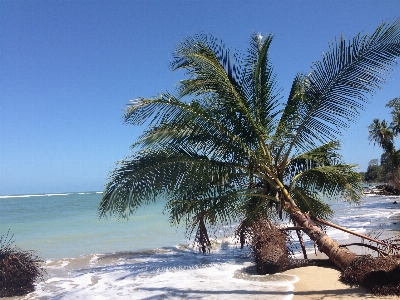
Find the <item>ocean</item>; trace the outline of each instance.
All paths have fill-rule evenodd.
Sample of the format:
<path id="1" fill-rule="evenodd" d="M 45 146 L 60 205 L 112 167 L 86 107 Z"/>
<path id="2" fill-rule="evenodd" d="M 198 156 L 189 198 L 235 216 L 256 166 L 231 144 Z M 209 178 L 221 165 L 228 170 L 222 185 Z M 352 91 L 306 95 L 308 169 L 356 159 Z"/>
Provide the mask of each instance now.
<path id="1" fill-rule="evenodd" d="M 44 260 L 47 273 L 43 281 L 38 283 L 35 291 L 23 297 L 15 297 L 10 299 L 226 299 L 236 297 L 240 299 L 292 299 L 293 284 L 298 280 L 297 276 L 280 274 L 260 276 L 256 274 L 248 247 L 242 250 L 230 235 L 234 228 L 234 224 L 211 233 L 215 237 L 211 254 L 202 255 L 192 244 L 193 239 L 187 239 L 184 226 L 170 227 L 167 216 L 163 214 L 163 203 L 152 204 L 141 208 L 127 221 L 114 219 L 98 219 L 97 208 L 102 196 L 98 191 L 91 193 L 74 193 L 8 196 L 0 196 L 0 235 L 12 234 L 16 245 L 25 250 L 34 250 Z M 335 215 L 332 221 L 337 224 L 360 233 L 364 233 L 384 229 L 381 238 L 389 237 L 400 230 L 400 197 L 369 195 L 363 198 L 359 206 L 341 202 L 331 202 Z M 327 233 L 334 239 L 345 242 L 349 235 L 336 229 L 328 229 Z M 313 248 L 311 241 L 306 241 L 307 247 Z"/>

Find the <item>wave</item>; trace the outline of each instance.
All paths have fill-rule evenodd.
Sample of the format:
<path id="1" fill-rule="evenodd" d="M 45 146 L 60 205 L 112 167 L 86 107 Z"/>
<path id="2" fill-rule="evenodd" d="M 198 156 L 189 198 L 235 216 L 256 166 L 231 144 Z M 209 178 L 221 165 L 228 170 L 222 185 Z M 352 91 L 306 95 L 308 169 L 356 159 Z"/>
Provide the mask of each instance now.
<path id="1" fill-rule="evenodd" d="M 8 195 L 0 196 L 0 199 L 17 198 L 23 198 L 38 197 L 55 196 L 62 196 L 71 195 L 71 193 L 54 193 L 52 194 L 36 194 L 18 195 Z"/>
<path id="2" fill-rule="evenodd" d="M 49 196 L 47 197 L 54 196 L 65 196 L 77 194 L 78 195 L 82 195 L 99 194 L 103 194 L 103 192 L 99 191 L 95 192 L 80 192 L 60 193 L 48 193 L 36 194 L 32 194 L 12 195 L 0 195 L 0 199 L 20 198 L 42 197 L 44 197 Z"/>
<path id="3" fill-rule="evenodd" d="M 108 254 L 97 254 L 68 259 L 62 259 L 45 262 L 48 273 L 47 281 L 38 283 L 36 291 L 30 294 L 29 298 L 72 299 L 96 298 L 109 299 L 159 299 L 163 298 L 174 299 L 230 299 L 234 298 L 245 299 L 256 297 L 264 299 L 285 300 L 293 298 L 293 284 L 299 279 L 295 276 L 286 274 L 266 275 L 257 275 L 248 252 L 244 249 L 239 249 L 230 243 L 222 248 L 216 249 L 212 255 L 204 255 L 183 246 L 130 252 L 119 252 Z"/>

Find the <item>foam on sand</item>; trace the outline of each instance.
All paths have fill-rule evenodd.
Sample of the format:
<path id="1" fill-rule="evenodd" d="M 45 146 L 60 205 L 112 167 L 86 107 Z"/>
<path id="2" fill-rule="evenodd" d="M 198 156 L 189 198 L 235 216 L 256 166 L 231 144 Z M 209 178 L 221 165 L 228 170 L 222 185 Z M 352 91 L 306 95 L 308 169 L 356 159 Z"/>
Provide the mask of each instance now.
<path id="1" fill-rule="evenodd" d="M 243 299 L 261 299 L 288 300 L 292 298 L 293 284 L 299 279 L 295 275 L 287 274 L 263 275 L 257 275 L 246 249 L 237 249 L 234 245 L 225 243 L 223 249 L 217 250 L 210 255 L 204 255 L 183 246 L 177 247 L 134 252 L 126 252 L 88 256 L 72 259 L 46 262 L 53 268 L 48 269 L 49 277 L 46 281 L 38 284 L 36 291 L 28 295 L 27 299 L 95 299 L 230 299 L 234 298 Z"/>

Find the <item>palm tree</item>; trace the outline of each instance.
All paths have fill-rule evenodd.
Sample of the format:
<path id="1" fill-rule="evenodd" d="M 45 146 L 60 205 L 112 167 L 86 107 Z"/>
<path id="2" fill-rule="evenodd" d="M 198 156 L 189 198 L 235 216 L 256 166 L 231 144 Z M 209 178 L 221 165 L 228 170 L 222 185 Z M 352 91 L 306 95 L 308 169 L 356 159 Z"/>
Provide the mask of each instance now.
<path id="1" fill-rule="evenodd" d="M 400 132 L 400 96 L 389 101 L 386 105 L 386 107 L 392 108 L 392 112 L 391 113 L 392 117 L 392 121 L 390 125 L 390 127 L 392 130 L 395 136 L 397 136 Z"/>
<path id="2" fill-rule="evenodd" d="M 393 140 L 395 136 L 395 133 L 385 120 L 380 121 L 379 119 L 374 119 L 372 123 L 368 128 L 369 132 L 369 138 L 370 142 L 374 142 L 374 146 L 376 144 L 381 147 L 387 152 L 390 152 L 394 150 Z"/>
<path id="3" fill-rule="evenodd" d="M 385 168 L 389 168 L 389 176 L 393 176 L 393 182 L 397 189 L 400 185 L 399 178 L 400 154 L 400 150 L 396 150 L 394 143 L 394 139 L 400 132 L 400 98 L 396 98 L 388 102 L 389 103 L 385 106 L 393 109 L 391 113 L 392 117 L 392 121 L 389 126 L 385 120 L 374 119 L 371 125 L 368 127 L 369 131 L 369 138 L 370 142 L 374 142 L 374 145 L 377 144 L 386 152 L 382 156 L 385 160 Z"/>
<path id="4" fill-rule="evenodd" d="M 337 139 L 350 122 L 354 121 L 366 102 L 368 95 L 382 85 L 386 76 L 396 64 L 396 57 L 400 55 L 400 18 L 390 23 L 381 24 L 372 35 L 358 35 L 350 40 L 341 39 L 324 54 L 320 62 L 314 63 L 309 74 L 300 73 L 295 76 L 286 105 L 281 109 L 281 94 L 268 54 L 273 36 L 252 35 L 247 53 L 242 55 L 225 48 L 223 44 L 213 37 L 200 35 L 186 39 L 177 47 L 171 66 L 173 70 L 185 70 L 188 78 L 179 82 L 177 96 L 167 93 L 153 99 L 137 98 L 128 105 L 125 116 L 126 122 L 135 125 L 147 124 L 147 129 L 134 145 L 136 152 L 121 163 L 111 174 L 99 208 L 100 216 L 113 215 L 126 218 L 139 207 L 153 201 L 165 201 L 172 223 L 185 221 L 190 229 L 198 228 L 197 239 L 203 247 L 208 246 L 206 224 L 216 225 L 234 221 L 239 222 L 243 228 L 262 218 L 268 218 L 275 214 L 289 216 L 341 269 L 345 268 L 355 255 L 337 244 L 321 231 L 314 220 L 320 220 L 333 214 L 325 199 L 340 199 L 357 202 L 361 195 L 360 178 L 353 165 L 345 164 L 338 153 L 339 145 Z"/>

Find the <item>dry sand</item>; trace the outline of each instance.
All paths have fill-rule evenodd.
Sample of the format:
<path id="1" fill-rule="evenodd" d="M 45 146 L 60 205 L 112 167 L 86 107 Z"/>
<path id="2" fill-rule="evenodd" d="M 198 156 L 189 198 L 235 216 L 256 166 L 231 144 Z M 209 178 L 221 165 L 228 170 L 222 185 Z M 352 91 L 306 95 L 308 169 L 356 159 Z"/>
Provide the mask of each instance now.
<path id="1" fill-rule="evenodd" d="M 345 300 L 352 299 L 362 299 L 399 300 L 400 297 L 392 296 L 381 297 L 368 294 L 365 288 L 355 287 L 342 283 L 339 279 L 341 272 L 333 267 L 325 267 L 309 266 L 286 271 L 282 274 L 287 274 L 296 275 L 300 280 L 294 284 L 294 295 L 293 300 L 320 300 L 341 299 Z M 350 246 L 350 250 L 360 254 L 371 254 L 374 253 L 361 247 Z M 318 252 L 316 256 L 314 253 L 307 253 L 309 259 L 324 259 L 328 257 L 325 254 Z M 348 240 L 338 242 L 341 244 L 347 244 L 356 242 L 360 242 L 360 238 L 351 236 Z"/>
<path id="2" fill-rule="evenodd" d="M 368 294 L 364 288 L 356 287 L 351 287 L 339 281 L 340 271 L 330 267 L 323 267 L 309 266 L 287 271 L 283 274 L 288 274 L 295 275 L 301 279 L 298 282 L 294 284 L 294 295 L 293 300 L 300 300 L 304 299 L 311 300 L 324 299 L 322 300 L 339 299 L 379 299 L 383 300 L 394 299 L 398 299 L 400 298 L 395 296 L 387 297 L 380 297 Z"/>

